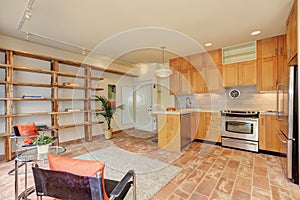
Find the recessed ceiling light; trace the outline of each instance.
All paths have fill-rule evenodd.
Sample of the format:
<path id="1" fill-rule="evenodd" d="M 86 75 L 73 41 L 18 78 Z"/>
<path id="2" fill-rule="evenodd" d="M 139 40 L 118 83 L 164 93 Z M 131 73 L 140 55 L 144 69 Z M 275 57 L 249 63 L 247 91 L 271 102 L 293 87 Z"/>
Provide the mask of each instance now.
<path id="1" fill-rule="evenodd" d="M 212 43 L 208 42 L 210 43 L 206 43 L 205 46 L 208 47 L 212 46 Z"/>
<path id="2" fill-rule="evenodd" d="M 257 30 L 250 33 L 253 37 L 254 36 L 261 34 L 261 31 L 259 30 Z"/>

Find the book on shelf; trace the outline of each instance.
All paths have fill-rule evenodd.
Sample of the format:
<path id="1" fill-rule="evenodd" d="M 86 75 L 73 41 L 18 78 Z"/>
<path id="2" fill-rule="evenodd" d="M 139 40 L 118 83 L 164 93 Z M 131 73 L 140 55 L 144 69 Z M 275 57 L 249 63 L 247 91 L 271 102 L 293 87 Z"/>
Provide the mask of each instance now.
<path id="1" fill-rule="evenodd" d="M 67 112 L 80 111 L 82 109 L 78 108 L 65 108 L 66 113 Z"/>
<path id="2" fill-rule="evenodd" d="M 38 95 L 23 95 L 22 98 L 44 98 L 44 96 Z"/>
<path id="3" fill-rule="evenodd" d="M 63 86 L 68 86 L 77 87 L 80 85 L 78 83 L 72 82 L 65 82 L 64 81 Z"/>
<path id="4" fill-rule="evenodd" d="M 46 129 L 49 127 L 45 124 L 37 124 L 36 126 L 39 131 L 45 129 Z"/>

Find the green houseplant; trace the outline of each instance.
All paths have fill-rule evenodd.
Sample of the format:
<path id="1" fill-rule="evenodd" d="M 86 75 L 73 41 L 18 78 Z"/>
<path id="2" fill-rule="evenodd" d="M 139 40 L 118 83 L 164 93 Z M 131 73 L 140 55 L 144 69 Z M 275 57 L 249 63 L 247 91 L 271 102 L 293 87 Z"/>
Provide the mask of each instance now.
<path id="1" fill-rule="evenodd" d="M 54 140 L 52 136 L 46 135 L 43 133 L 42 133 L 33 140 L 33 144 L 37 145 L 37 148 L 38 154 L 42 154 L 47 153 L 49 148 L 49 144 L 51 144 Z"/>
<path id="2" fill-rule="evenodd" d="M 103 96 L 99 96 L 95 95 L 95 96 L 97 99 L 97 101 L 101 102 L 101 111 L 96 113 L 96 116 L 103 116 L 107 124 L 107 127 L 108 129 L 104 131 L 105 137 L 107 139 L 111 139 L 112 135 L 111 120 L 113 119 L 113 115 L 115 114 L 118 109 L 123 109 L 123 107 L 125 106 L 121 105 L 115 107 L 111 105 L 107 97 Z"/>

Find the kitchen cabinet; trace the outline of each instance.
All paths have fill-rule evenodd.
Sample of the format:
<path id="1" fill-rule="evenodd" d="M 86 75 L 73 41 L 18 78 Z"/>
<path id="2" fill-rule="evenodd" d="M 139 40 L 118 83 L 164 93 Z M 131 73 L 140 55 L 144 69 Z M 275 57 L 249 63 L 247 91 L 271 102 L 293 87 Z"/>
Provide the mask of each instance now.
<path id="1" fill-rule="evenodd" d="M 172 69 L 173 73 L 170 77 L 169 79 L 170 83 L 170 94 L 179 94 L 181 93 L 181 89 L 180 80 L 181 82 L 180 73 L 180 62 L 179 58 L 174 58 L 176 59 L 170 59 L 169 64 Z"/>
<path id="2" fill-rule="evenodd" d="M 221 117 L 220 113 L 202 112 L 198 114 L 199 120 L 199 125 L 196 137 L 196 139 L 198 139 L 213 142 L 221 142 Z"/>
<path id="3" fill-rule="evenodd" d="M 170 77 L 170 94 L 192 94 L 191 77 L 192 76 L 191 73 L 192 67 L 190 63 L 184 58 L 176 58 L 174 59 L 170 59 L 169 64 L 170 62 L 170 64 L 171 69 L 172 67 L 173 73 Z"/>
<path id="4" fill-rule="evenodd" d="M 207 88 L 206 83 L 202 76 L 203 73 L 202 73 L 195 68 L 192 68 L 190 73 L 191 77 L 190 80 L 191 86 L 193 90 L 193 93 L 197 94 L 206 93 L 207 93 Z"/>
<path id="5" fill-rule="evenodd" d="M 257 41 L 257 57 L 258 59 L 262 58 L 266 58 L 270 57 L 286 55 L 286 35 L 279 35 L 281 36 L 277 36 L 264 39 L 260 40 Z"/>
<path id="6" fill-rule="evenodd" d="M 222 70 L 223 82 L 224 86 L 240 86 L 255 85 L 256 83 L 256 62 L 257 61 L 253 60 L 251 61 L 247 61 L 235 63 L 227 64 L 223 65 L 223 72 Z"/>
<path id="7" fill-rule="evenodd" d="M 207 53 L 204 53 L 205 57 L 204 62 L 205 62 L 205 66 L 208 67 L 213 66 L 217 66 L 222 64 L 222 53 L 221 49 L 217 49 L 217 50 L 208 51 Z"/>
<path id="8" fill-rule="evenodd" d="M 206 140 L 206 137 L 209 126 L 210 125 L 211 113 L 207 112 L 200 112 L 199 115 L 200 116 L 199 125 L 196 137 L 196 139 L 205 140 Z"/>
<path id="9" fill-rule="evenodd" d="M 280 124 L 278 120 L 277 121 L 276 116 L 260 115 L 259 120 L 259 149 L 261 150 L 265 150 L 275 152 L 280 152 L 280 141 L 278 137 L 277 138 L 277 134 L 280 130 Z"/>
<path id="10" fill-rule="evenodd" d="M 221 54 L 221 49 L 215 50 L 190 56 L 186 58 L 176 58 L 170 60 L 170 66 L 173 70 L 178 72 L 173 74 L 170 78 L 170 94 L 196 94 L 212 92 L 217 92 L 221 91 L 222 87 L 222 82 L 221 78 L 222 68 L 221 61 L 222 63 Z"/>
<path id="11" fill-rule="evenodd" d="M 158 147 L 162 148 L 166 148 L 172 150 L 174 150 L 180 152 L 181 150 L 180 132 L 181 128 L 180 119 L 180 114 L 159 114 L 157 120 L 158 118 Z"/>
<path id="12" fill-rule="evenodd" d="M 191 140 L 194 141 L 192 140 L 196 139 L 196 137 L 200 124 L 200 113 L 198 112 L 195 112 L 191 113 Z"/>
<path id="13" fill-rule="evenodd" d="M 286 82 L 288 78 L 288 72 L 287 68 L 288 68 L 286 57 L 286 42 L 285 35 L 283 35 L 265 39 L 258 41 L 258 51 L 257 68 L 257 91 L 263 91 L 276 90 L 276 86 L 282 81 Z"/>
<path id="14" fill-rule="evenodd" d="M 257 90 L 260 91 L 272 90 L 276 90 L 278 69 L 278 62 L 277 57 L 270 57 L 266 58 L 262 58 L 257 60 L 257 66 L 258 64 L 257 73 L 257 78 L 258 76 L 257 83 Z"/>
<path id="15" fill-rule="evenodd" d="M 224 86 L 237 86 L 238 84 L 238 65 L 237 63 L 233 63 L 231 64 L 227 64 L 223 65 L 223 82 Z"/>
<path id="16" fill-rule="evenodd" d="M 297 0 L 295 0 L 286 23 L 286 37 L 287 55 L 287 61 L 289 65 L 293 65 L 297 64 L 297 50 L 298 52 L 297 45 L 298 38 L 297 33 Z"/>
<path id="17" fill-rule="evenodd" d="M 207 66 L 205 69 L 205 77 L 207 85 L 207 88 L 208 92 L 221 92 L 223 88 L 222 73 L 222 65 L 218 65 L 216 66 Z"/>

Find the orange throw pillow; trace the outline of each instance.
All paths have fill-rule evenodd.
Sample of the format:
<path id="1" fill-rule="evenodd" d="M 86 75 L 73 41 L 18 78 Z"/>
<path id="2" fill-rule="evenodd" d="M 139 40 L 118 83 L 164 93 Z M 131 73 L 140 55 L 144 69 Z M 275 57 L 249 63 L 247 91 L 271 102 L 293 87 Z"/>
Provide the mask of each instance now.
<path id="1" fill-rule="evenodd" d="M 105 165 L 104 162 L 93 160 L 86 160 L 57 156 L 50 154 L 48 154 L 49 166 L 51 170 L 66 171 L 75 174 L 83 176 L 95 176 L 97 172 L 100 172 L 102 177 L 102 186 L 104 193 L 104 198 L 105 200 L 109 200 L 108 196 L 106 195 L 104 183 L 104 169 Z"/>
<path id="2" fill-rule="evenodd" d="M 19 124 L 15 125 L 18 127 L 19 132 L 21 136 L 38 135 L 39 135 L 39 133 L 34 122 L 30 122 L 26 124 Z M 33 137 L 31 138 L 23 138 L 24 144 L 32 144 L 32 143 L 35 138 Z"/>

